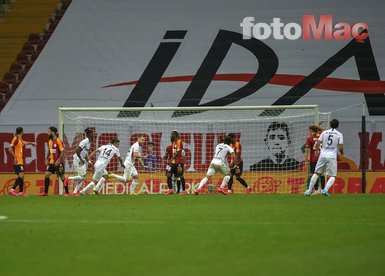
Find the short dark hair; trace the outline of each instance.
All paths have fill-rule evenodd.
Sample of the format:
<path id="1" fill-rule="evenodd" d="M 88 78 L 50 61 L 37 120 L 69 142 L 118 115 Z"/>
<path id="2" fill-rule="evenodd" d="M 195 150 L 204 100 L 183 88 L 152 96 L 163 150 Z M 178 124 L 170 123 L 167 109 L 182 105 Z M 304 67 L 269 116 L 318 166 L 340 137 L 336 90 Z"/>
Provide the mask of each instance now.
<path id="1" fill-rule="evenodd" d="M 91 128 L 87 128 L 83 131 L 88 135 L 88 133 L 93 133 L 93 130 Z"/>
<path id="2" fill-rule="evenodd" d="M 339 124 L 339 121 L 336 119 L 332 119 L 330 122 L 330 127 L 334 129 L 338 128 Z"/>
<path id="3" fill-rule="evenodd" d="M 113 138 L 115 139 L 112 139 L 111 144 L 120 143 L 120 140 L 116 139 L 118 138 Z"/>
<path id="4" fill-rule="evenodd" d="M 229 145 L 231 144 L 232 140 L 233 139 L 229 136 L 226 136 L 223 143 Z"/>
<path id="5" fill-rule="evenodd" d="M 268 134 L 269 132 L 274 130 L 281 129 L 286 132 L 286 135 L 289 143 L 290 145 L 291 141 L 288 127 L 286 123 L 282 122 L 272 122 L 269 126 L 266 135 L 265 142 L 266 142 L 268 138 Z"/>
<path id="6" fill-rule="evenodd" d="M 23 132 L 23 128 L 21 127 L 17 127 L 16 130 L 16 135 L 18 135 L 22 133 Z"/>
<path id="7" fill-rule="evenodd" d="M 230 134 L 226 135 L 232 139 L 236 138 L 235 137 L 235 134 L 233 133 L 228 133 Z"/>
<path id="8" fill-rule="evenodd" d="M 56 135 L 58 131 L 56 127 L 52 126 L 50 126 L 49 129 L 50 131 L 55 133 Z"/>
<path id="9" fill-rule="evenodd" d="M 153 145 L 155 144 L 151 141 L 146 144 L 148 145 Z"/>
<path id="10" fill-rule="evenodd" d="M 173 130 L 171 133 L 171 135 L 176 136 L 176 137 L 179 136 L 179 131 L 177 130 Z"/>

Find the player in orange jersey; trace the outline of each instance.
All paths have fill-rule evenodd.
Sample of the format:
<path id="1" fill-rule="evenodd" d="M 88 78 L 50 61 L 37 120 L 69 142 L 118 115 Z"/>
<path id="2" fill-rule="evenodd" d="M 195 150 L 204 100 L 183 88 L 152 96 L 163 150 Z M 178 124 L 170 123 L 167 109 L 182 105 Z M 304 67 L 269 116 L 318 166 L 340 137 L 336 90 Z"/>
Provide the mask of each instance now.
<path id="1" fill-rule="evenodd" d="M 50 178 L 51 174 L 56 174 L 58 178 L 59 178 L 64 182 L 65 178 L 64 173 L 64 147 L 63 143 L 58 136 L 58 132 L 56 127 L 51 126 L 48 130 L 49 140 L 48 142 L 49 150 L 47 154 L 46 161 L 45 161 L 47 166 L 45 174 L 45 188 L 44 192 L 40 193 L 39 196 L 47 196 L 49 188 L 50 182 Z M 68 196 L 69 194 L 68 185 L 64 187 L 65 191 L 64 196 Z"/>
<path id="2" fill-rule="evenodd" d="M 12 140 L 9 149 L 10 153 L 14 159 L 14 170 L 17 176 L 14 184 L 11 190 L 10 189 L 10 194 L 14 196 L 27 196 L 24 192 L 24 159 L 23 152 L 24 146 L 29 144 L 36 145 L 36 143 L 32 142 L 24 141 L 22 138 L 24 134 L 22 127 L 17 127 L 16 130 L 15 136 Z M 19 187 L 19 193 L 15 192 L 18 185 Z"/>

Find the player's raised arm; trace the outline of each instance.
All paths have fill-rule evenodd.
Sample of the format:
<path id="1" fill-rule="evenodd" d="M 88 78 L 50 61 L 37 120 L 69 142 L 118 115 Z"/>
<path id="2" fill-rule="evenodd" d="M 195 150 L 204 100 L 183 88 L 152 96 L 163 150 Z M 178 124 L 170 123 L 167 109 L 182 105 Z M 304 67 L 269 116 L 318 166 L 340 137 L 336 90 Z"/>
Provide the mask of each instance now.
<path id="1" fill-rule="evenodd" d="M 90 161 L 87 161 L 92 163 L 92 161 L 91 161 L 94 156 L 96 156 L 97 153 L 100 153 L 100 148 L 99 148 L 95 150 L 89 155 L 88 160 Z"/>

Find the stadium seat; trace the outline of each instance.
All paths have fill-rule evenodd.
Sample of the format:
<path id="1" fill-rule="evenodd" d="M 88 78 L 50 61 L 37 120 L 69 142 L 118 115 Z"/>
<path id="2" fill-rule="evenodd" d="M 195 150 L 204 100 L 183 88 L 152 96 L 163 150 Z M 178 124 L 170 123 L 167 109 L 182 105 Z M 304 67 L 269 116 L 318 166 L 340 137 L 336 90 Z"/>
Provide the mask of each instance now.
<path id="1" fill-rule="evenodd" d="M 14 85 L 16 81 L 16 79 L 14 75 L 15 74 L 13 74 L 9 72 L 8 72 L 4 75 L 3 82 L 8 84 L 9 88 L 9 89 L 13 89 L 12 88 Z"/>
<path id="2" fill-rule="evenodd" d="M 45 45 L 45 42 L 44 44 L 42 43 L 38 45 L 36 50 L 36 54 L 40 54 L 43 49 Z"/>
<path id="3" fill-rule="evenodd" d="M 52 34 L 52 32 L 45 32 L 43 36 L 42 43 L 44 45 L 45 45 L 51 36 Z"/>
<path id="4" fill-rule="evenodd" d="M 28 42 L 33 45 L 37 45 L 41 43 L 41 39 L 40 34 L 34 33 L 32 33 L 29 35 Z"/>
<path id="5" fill-rule="evenodd" d="M 32 53 L 34 53 L 36 49 L 35 48 L 30 42 L 26 42 L 23 47 L 22 50 L 23 53 L 27 55 L 32 55 Z"/>
<path id="6" fill-rule="evenodd" d="M 18 55 L 16 59 L 16 62 L 22 65 L 24 65 L 28 63 L 30 63 L 30 58 L 27 56 L 29 55 L 27 55 L 22 52 L 19 54 Z"/>
<path id="7" fill-rule="evenodd" d="M 10 91 L 9 86 L 8 84 L 4 82 L 0 82 L 0 99 L 3 101 L 5 101 L 7 97 L 11 94 L 11 89 Z"/>

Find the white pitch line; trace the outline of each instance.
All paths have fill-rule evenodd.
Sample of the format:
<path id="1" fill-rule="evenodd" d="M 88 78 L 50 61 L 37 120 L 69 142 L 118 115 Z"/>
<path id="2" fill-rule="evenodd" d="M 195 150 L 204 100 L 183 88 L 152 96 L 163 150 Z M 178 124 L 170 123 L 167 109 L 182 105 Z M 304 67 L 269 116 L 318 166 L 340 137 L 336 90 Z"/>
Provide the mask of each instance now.
<path id="1" fill-rule="evenodd" d="M 145 221 L 115 220 L 60 220 L 38 219 L 9 219 L 5 221 L 7 222 L 16 223 L 69 223 L 90 224 L 162 224 L 167 222 L 161 221 Z"/>
<path id="2" fill-rule="evenodd" d="M 213 224 L 213 225 L 217 224 L 234 225 L 240 224 L 253 225 L 338 225 L 345 226 L 354 225 L 377 226 L 385 226 L 385 222 L 349 222 L 332 222 L 322 221 L 318 222 L 284 221 L 261 221 L 255 220 L 257 221 L 190 221 L 187 223 L 194 224 L 204 224 L 208 225 Z"/>
<path id="3" fill-rule="evenodd" d="M 0 220 L 7 220 L 9 218 L 6 216 L 0 216 Z"/>

